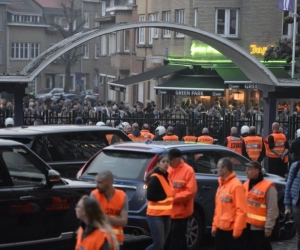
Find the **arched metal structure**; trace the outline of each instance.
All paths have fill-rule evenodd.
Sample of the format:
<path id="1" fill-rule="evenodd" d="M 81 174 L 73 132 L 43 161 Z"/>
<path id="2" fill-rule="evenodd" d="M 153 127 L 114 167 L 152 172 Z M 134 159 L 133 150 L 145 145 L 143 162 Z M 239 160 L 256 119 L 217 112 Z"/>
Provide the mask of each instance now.
<path id="1" fill-rule="evenodd" d="M 141 22 L 137 23 L 129 23 L 117 24 L 110 26 L 85 30 L 61 41 L 45 51 L 31 62 L 22 70 L 18 76 L 3 76 L 0 78 L 0 82 L 19 82 L 19 83 L 32 81 L 39 73 L 57 58 L 69 50 L 94 38 L 114 32 L 129 29 L 146 27 L 144 28 L 160 28 L 167 29 L 185 34 L 201 41 L 209 45 L 217 50 L 229 59 L 242 70 L 247 77 L 254 83 L 277 86 L 278 82 L 277 78 L 260 62 L 241 47 L 227 39 L 215 34 L 190 26 L 176 23 L 164 22 Z"/>

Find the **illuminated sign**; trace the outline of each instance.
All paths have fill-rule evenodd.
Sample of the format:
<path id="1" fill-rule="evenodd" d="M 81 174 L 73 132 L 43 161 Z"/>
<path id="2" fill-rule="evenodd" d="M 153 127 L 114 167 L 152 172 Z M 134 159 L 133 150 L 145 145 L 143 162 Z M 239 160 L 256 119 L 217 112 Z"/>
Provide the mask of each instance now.
<path id="1" fill-rule="evenodd" d="M 257 84 L 245 84 L 244 88 L 247 89 L 257 89 L 257 87 L 258 89 Z"/>
<path id="2" fill-rule="evenodd" d="M 196 42 L 198 41 L 193 41 L 191 48 L 191 55 L 193 56 L 197 55 L 208 56 L 223 56 L 219 51 L 215 49 L 208 45 L 202 43 Z"/>
<path id="3" fill-rule="evenodd" d="M 224 92 L 222 91 L 209 91 L 185 90 L 162 90 L 158 89 L 160 90 L 156 90 L 156 94 L 163 95 L 168 95 L 185 96 L 224 96 Z"/>
<path id="4" fill-rule="evenodd" d="M 251 44 L 250 47 L 250 54 L 253 54 L 264 55 L 266 51 L 268 48 L 269 47 L 265 47 L 254 45 L 256 44 Z"/>

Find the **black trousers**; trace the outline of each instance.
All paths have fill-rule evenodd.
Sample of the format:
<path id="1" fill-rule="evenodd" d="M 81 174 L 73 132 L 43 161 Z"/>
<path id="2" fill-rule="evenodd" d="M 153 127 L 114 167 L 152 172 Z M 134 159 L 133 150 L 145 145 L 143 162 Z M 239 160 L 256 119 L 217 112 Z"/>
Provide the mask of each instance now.
<path id="1" fill-rule="evenodd" d="M 250 230 L 250 226 L 248 223 L 247 228 L 245 231 L 245 239 L 246 243 L 244 244 L 248 247 L 245 249 L 250 250 L 272 250 L 272 248 L 269 237 L 267 237 L 266 239 L 264 230 Z"/>
<path id="2" fill-rule="evenodd" d="M 241 237 L 240 237 L 236 239 L 233 238 L 233 231 L 225 231 L 218 229 L 217 229 L 215 237 L 215 250 L 245 250 L 244 245 L 244 236 L 242 233 Z"/>
<path id="3" fill-rule="evenodd" d="M 169 234 L 169 236 L 165 245 L 164 250 L 187 250 L 187 244 L 186 235 L 188 218 L 184 218 L 186 219 L 171 219 L 171 226 Z"/>
<path id="4" fill-rule="evenodd" d="M 287 166 L 287 165 L 284 161 L 279 158 L 268 158 L 268 173 L 275 174 L 280 176 L 285 177 L 285 173 L 286 175 L 288 171 Z"/>

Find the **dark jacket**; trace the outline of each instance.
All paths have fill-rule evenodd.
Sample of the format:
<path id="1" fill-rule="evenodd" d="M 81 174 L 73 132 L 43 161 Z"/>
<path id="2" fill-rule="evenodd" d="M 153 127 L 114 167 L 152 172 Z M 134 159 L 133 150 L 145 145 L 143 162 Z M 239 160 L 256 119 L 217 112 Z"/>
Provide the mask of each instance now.
<path id="1" fill-rule="evenodd" d="M 149 177 L 149 179 L 147 185 L 147 200 L 154 201 L 158 201 L 163 200 L 166 198 L 166 194 L 159 180 L 156 176 L 152 176 L 154 177 Z M 156 173 L 162 175 L 168 182 L 168 175 L 167 171 L 166 173 L 162 172 L 158 167 L 156 168 L 155 168 L 153 173 Z"/>

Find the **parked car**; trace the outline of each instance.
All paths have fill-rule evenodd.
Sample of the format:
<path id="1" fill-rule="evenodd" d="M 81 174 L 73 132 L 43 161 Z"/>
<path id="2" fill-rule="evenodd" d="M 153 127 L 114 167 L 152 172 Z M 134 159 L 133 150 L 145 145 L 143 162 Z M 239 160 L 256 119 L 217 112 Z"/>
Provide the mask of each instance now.
<path id="1" fill-rule="evenodd" d="M 80 96 L 76 94 L 70 93 L 57 93 L 52 96 L 51 100 L 56 103 L 59 98 L 60 98 L 62 94 L 65 101 L 66 100 L 70 106 L 72 103 L 72 101 L 76 99 L 82 101 Z"/>
<path id="2" fill-rule="evenodd" d="M 47 95 L 48 96 L 52 97 L 55 94 L 62 94 L 64 93 L 64 89 L 62 88 L 53 88 L 52 90 L 48 92 L 44 92 L 36 94 L 35 93 L 35 98 L 38 99 L 42 98 L 45 99 Z"/>
<path id="3" fill-rule="evenodd" d="M 136 234 L 149 234 L 149 229 L 145 216 L 147 204 L 146 197 L 146 187 L 144 181 L 145 176 L 156 164 L 157 159 L 160 154 L 166 154 L 171 148 L 177 148 L 182 151 L 184 160 L 195 170 L 198 187 L 198 191 L 195 198 L 194 208 L 194 213 L 190 218 L 188 223 L 187 238 L 189 250 L 199 249 L 199 244 L 204 234 L 210 232 L 211 228 L 214 209 L 215 194 L 218 186 L 217 163 L 220 158 L 228 157 L 232 160 L 235 173 L 236 173 L 242 182 L 247 179 L 245 172 L 245 163 L 250 161 L 244 157 L 225 147 L 217 145 L 197 144 L 190 143 L 186 144 L 180 142 L 176 143 L 168 142 L 149 142 L 147 143 L 129 143 L 115 144 L 108 147 L 104 148 L 88 162 L 85 165 L 79 172 L 77 176 L 80 180 L 94 181 L 96 174 L 104 170 L 110 170 L 115 175 L 114 184 L 116 188 L 121 188 L 126 192 L 129 202 L 129 222 L 126 231 Z M 269 174 L 265 177 L 276 184 L 280 209 L 283 210 L 283 199 L 285 187 L 285 180 L 281 177 Z M 278 235 L 283 222 L 283 213 L 281 213 L 277 225 L 274 230 L 274 235 Z M 293 232 L 289 232 L 285 237 L 292 237 L 296 234 L 294 229 Z"/>
<path id="4" fill-rule="evenodd" d="M 70 178 L 75 177 L 79 169 L 97 152 L 104 147 L 119 141 L 132 141 L 123 132 L 116 128 L 105 126 L 70 125 L 40 125 L 42 126 L 15 127 L 0 129 L 0 138 L 15 140 L 24 144 L 36 153 L 54 169 L 60 172 L 62 176 Z"/>
<path id="5" fill-rule="evenodd" d="M 74 246 L 75 240 L 75 233 L 78 228 L 78 221 L 74 210 L 77 203 L 81 196 L 85 194 L 89 195 L 91 190 L 95 188 L 94 184 L 85 182 L 66 179 L 61 178 L 59 173 L 51 168 L 37 155 L 21 143 L 9 140 L 0 139 L 0 220 L 1 224 L 0 231 L 0 248 L 7 249 L 56 249 L 55 246 L 63 247 Z"/>

